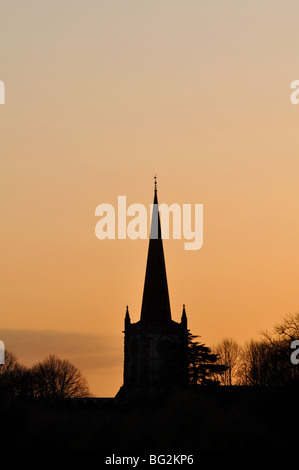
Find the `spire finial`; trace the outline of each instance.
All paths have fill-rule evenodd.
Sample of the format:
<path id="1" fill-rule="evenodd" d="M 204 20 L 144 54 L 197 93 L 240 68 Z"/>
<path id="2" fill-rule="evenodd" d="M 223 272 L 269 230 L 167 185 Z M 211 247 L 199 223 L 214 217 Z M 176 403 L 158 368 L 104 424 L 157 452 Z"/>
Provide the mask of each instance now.
<path id="1" fill-rule="evenodd" d="M 154 180 L 154 190 L 156 193 L 157 189 L 157 176 L 155 173 Z"/>

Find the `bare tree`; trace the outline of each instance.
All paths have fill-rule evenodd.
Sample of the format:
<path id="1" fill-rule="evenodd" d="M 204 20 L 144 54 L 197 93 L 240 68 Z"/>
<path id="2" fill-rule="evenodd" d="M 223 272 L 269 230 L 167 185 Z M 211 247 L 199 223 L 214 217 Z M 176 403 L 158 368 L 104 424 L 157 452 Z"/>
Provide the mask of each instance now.
<path id="1" fill-rule="evenodd" d="M 238 368 L 240 364 L 240 357 L 241 349 L 239 345 L 236 341 L 231 338 L 225 338 L 216 346 L 215 351 L 219 358 L 219 363 L 220 363 L 226 366 L 226 370 L 224 372 L 220 377 L 220 383 L 223 385 L 232 385 L 238 383 Z"/>
<path id="2" fill-rule="evenodd" d="M 54 355 L 50 355 L 41 362 L 33 366 L 30 371 L 32 388 L 32 395 L 36 398 L 71 398 L 78 397 L 78 398 L 90 396 L 90 394 L 86 379 L 82 376 L 80 371 L 72 364 L 69 361 L 60 359 Z"/>
<path id="3" fill-rule="evenodd" d="M 274 326 L 273 333 L 272 335 L 267 332 L 262 331 L 261 334 L 268 342 L 274 346 L 287 346 L 289 349 L 291 341 L 299 339 L 299 312 L 292 314 L 288 314 L 282 319 L 282 323 Z"/>
<path id="4" fill-rule="evenodd" d="M 270 368 L 272 363 L 271 356 L 271 350 L 268 345 L 264 342 L 252 340 L 247 342 L 243 348 L 241 354 L 241 366 L 239 371 L 240 375 L 240 381 L 243 385 L 258 386 L 263 386 L 270 385 Z"/>
<path id="5" fill-rule="evenodd" d="M 9 351 L 5 350 L 5 363 L 0 365 L 0 394 L 2 400 L 9 400 L 14 398 L 18 396 L 22 393 L 23 383 L 23 378 L 26 372 L 25 367 L 19 364 L 15 355 Z"/>
<path id="6" fill-rule="evenodd" d="M 283 384 L 299 382 L 299 369 L 296 365 L 292 364 L 290 359 L 291 351 L 290 347 L 292 342 L 299 339 L 299 312 L 291 314 L 288 314 L 283 318 L 281 323 L 274 326 L 272 335 L 271 333 L 262 331 L 261 333 L 263 340 L 273 352 L 273 361 L 275 376 L 277 384 Z"/>
<path id="7" fill-rule="evenodd" d="M 14 370 L 18 365 L 16 357 L 14 354 L 6 350 L 5 351 L 4 355 L 5 359 L 4 364 L 0 364 L 0 378 L 6 377 L 5 376 L 5 375 Z"/>

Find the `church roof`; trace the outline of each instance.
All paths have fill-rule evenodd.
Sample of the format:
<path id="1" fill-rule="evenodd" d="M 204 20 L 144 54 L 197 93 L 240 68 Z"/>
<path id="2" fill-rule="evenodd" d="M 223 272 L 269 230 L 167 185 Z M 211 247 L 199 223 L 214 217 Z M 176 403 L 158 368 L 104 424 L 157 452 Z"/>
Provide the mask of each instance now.
<path id="1" fill-rule="evenodd" d="M 142 305 L 140 322 L 146 324 L 155 326 L 164 325 L 171 322 L 171 313 L 165 263 L 163 246 L 158 202 L 156 180 L 155 182 L 154 199 L 151 226 L 146 269 Z"/>

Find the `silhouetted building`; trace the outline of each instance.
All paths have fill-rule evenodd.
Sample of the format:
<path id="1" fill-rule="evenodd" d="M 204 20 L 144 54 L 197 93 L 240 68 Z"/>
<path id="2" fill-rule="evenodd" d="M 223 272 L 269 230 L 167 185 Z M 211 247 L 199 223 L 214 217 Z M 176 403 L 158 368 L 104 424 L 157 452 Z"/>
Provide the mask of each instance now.
<path id="1" fill-rule="evenodd" d="M 172 385 L 188 385 L 187 344 L 187 319 L 184 305 L 180 324 L 171 319 L 171 313 L 167 280 L 160 221 L 156 183 L 155 181 L 154 201 L 147 261 L 140 320 L 135 323 L 131 323 L 128 306 L 125 313 L 124 348 L 124 382 L 117 396 L 129 398 L 153 396 Z"/>

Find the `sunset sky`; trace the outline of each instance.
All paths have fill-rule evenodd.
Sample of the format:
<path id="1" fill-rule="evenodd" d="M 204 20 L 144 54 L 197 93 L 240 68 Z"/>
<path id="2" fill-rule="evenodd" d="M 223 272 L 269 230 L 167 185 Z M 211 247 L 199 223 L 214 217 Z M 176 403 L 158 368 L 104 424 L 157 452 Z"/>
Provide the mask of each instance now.
<path id="1" fill-rule="evenodd" d="M 49 2 L 2 0 L 0 8 L 0 79 L 5 82 L 6 104 L 0 105 L 1 205 L 1 299 L 0 338 L 22 363 L 29 366 L 52 352 L 75 363 L 87 378 L 91 391 L 97 396 L 114 396 L 122 383 L 123 351 L 123 322 L 127 303 L 133 321 L 139 321 L 148 244 L 147 240 L 98 240 L 95 235 L 95 208 L 101 203 L 117 204 L 118 195 L 126 195 L 128 205 L 136 202 L 149 206 L 153 201 L 153 176 L 157 172 L 159 203 L 203 204 L 204 219 L 203 246 L 199 251 L 184 251 L 184 240 L 165 240 L 164 244 L 172 317 L 178 322 L 185 302 L 189 329 L 211 348 L 227 336 L 242 344 L 258 335 L 259 330 L 271 329 L 285 315 L 299 310 L 298 268 L 299 264 L 299 143 L 299 105 L 290 104 L 290 82 L 299 78 L 298 0 L 239 1 L 235 0 L 203 2 L 196 0 L 53 0 Z"/>

